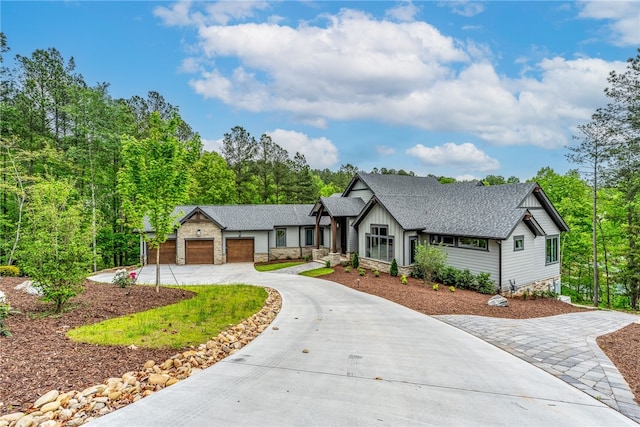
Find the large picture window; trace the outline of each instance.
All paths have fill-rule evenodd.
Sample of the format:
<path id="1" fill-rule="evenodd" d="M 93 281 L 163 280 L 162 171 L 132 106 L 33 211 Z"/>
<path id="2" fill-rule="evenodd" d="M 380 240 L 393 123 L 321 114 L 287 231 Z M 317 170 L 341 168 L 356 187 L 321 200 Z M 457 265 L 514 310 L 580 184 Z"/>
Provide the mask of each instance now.
<path id="1" fill-rule="evenodd" d="M 276 247 L 286 247 L 286 228 L 276 228 Z"/>
<path id="2" fill-rule="evenodd" d="M 473 238 L 463 237 L 458 237 L 458 247 L 465 248 L 481 250 L 488 250 L 488 240 L 486 239 Z"/>
<path id="3" fill-rule="evenodd" d="M 559 262 L 559 238 L 556 234 L 555 236 L 546 236 L 546 264 L 551 264 Z"/>
<path id="4" fill-rule="evenodd" d="M 394 236 L 388 236 L 388 226 L 384 225 L 371 225 L 371 232 L 366 234 L 366 257 L 386 261 L 391 261 L 394 257 Z"/>

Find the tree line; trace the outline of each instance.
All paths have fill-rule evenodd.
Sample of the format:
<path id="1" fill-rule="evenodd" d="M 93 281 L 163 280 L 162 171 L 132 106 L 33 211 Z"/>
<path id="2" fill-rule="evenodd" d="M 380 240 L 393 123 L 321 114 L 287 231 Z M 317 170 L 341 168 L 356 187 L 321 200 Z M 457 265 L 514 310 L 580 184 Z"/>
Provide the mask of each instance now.
<path id="1" fill-rule="evenodd" d="M 257 139 L 241 126 L 234 127 L 224 135 L 220 152 L 204 150 L 199 136 L 181 116 L 179 110 L 156 91 L 115 100 L 109 93 L 109 83 L 89 85 L 78 71 L 73 57 L 67 60 L 54 48 L 36 50 L 29 56 L 15 55 L 15 68 L 6 68 L 4 58 L 10 53 L 5 35 L 0 32 L 0 265 L 20 264 L 20 242 L 33 232 L 35 190 L 48 184 L 52 188 L 64 182 L 69 191 L 59 189 L 57 193 L 66 195 L 83 213 L 92 254 L 92 270 L 139 263 L 139 239 L 134 232 L 136 198 L 123 183 L 122 171 L 151 173 L 153 160 L 143 168 L 139 163 L 138 143 L 153 140 L 169 141 L 185 153 L 179 178 L 185 182 L 178 201 L 182 204 L 256 204 L 313 203 L 320 197 L 342 192 L 359 169 L 348 163 L 335 170 L 312 170 L 303 154 L 289 152 L 265 133 Z M 599 298 L 606 304 L 637 307 L 640 274 L 638 270 L 639 197 L 638 132 L 638 61 L 638 57 L 630 59 L 627 71 L 621 74 L 612 73 L 607 91 L 611 103 L 594 114 L 592 123 L 580 127 L 579 143 L 571 148 L 569 158 L 581 167 L 589 166 L 588 170 L 572 170 L 561 176 L 549 168 L 542 168 L 532 180 L 538 181 L 572 229 L 562 237 L 562 273 L 567 290 L 583 300 Z M 488 186 L 519 182 L 519 178 L 488 175 L 483 180 Z M 413 171 L 382 168 L 373 168 L 372 173 L 415 175 Z M 441 183 L 455 182 L 455 178 L 439 176 Z M 592 286 L 601 276 L 604 284 L 601 288 Z"/>

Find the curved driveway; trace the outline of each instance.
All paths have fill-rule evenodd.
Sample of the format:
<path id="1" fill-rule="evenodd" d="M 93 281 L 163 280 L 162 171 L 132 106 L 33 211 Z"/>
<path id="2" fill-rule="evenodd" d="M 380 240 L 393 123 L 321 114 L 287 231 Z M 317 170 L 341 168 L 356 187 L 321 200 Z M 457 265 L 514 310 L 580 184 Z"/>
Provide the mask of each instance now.
<path id="1" fill-rule="evenodd" d="M 270 328 L 241 350 L 190 378 L 94 421 L 91 426 L 345 425 L 576 425 L 637 425 L 627 417 L 544 371 L 452 326 L 399 305 L 328 281 L 286 274 L 256 272 L 250 264 L 228 264 L 214 267 L 172 266 L 172 273 L 161 271 L 162 281 L 168 283 L 248 283 L 272 287 L 282 293 L 283 307 Z M 140 281 L 153 281 L 153 267 L 144 267 Z"/>

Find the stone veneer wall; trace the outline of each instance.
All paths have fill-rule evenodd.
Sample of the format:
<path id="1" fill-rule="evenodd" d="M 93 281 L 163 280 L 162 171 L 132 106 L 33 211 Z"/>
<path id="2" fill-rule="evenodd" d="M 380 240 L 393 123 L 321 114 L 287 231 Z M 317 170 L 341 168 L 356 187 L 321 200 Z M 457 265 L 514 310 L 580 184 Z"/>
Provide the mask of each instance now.
<path id="1" fill-rule="evenodd" d="M 550 278 L 536 281 L 532 283 L 518 287 L 513 293 L 508 287 L 502 289 L 500 293 L 505 296 L 522 296 L 525 292 L 530 294 L 533 292 L 545 292 L 554 291 L 554 283 L 560 280 L 560 276 L 555 276 Z"/>
<path id="2" fill-rule="evenodd" d="M 276 248 L 271 248 L 269 256 L 272 261 L 277 259 L 281 260 L 290 258 L 291 259 L 296 259 L 300 258 L 300 248 L 296 247 L 280 247 Z"/>
<path id="3" fill-rule="evenodd" d="M 328 248 L 321 248 L 319 249 L 312 249 L 312 260 L 317 261 L 326 256 L 330 253 Z"/>
<path id="4" fill-rule="evenodd" d="M 214 239 L 214 264 L 221 264 L 226 262 L 226 257 L 223 257 L 222 250 L 222 234 L 220 229 L 214 224 L 208 221 L 194 221 L 184 223 L 177 231 L 177 240 L 176 244 L 177 248 L 176 261 L 177 265 L 184 265 L 186 261 L 185 256 L 186 247 L 185 243 L 185 239 Z M 202 234 L 199 237 L 195 234 L 199 228 Z"/>
<path id="5" fill-rule="evenodd" d="M 372 270 L 377 270 L 380 272 L 389 273 L 391 265 L 391 262 L 388 262 L 374 259 L 366 258 L 359 258 L 359 263 L 361 267 L 366 268 Z M 404 275 L 409 276 L 411 272 L 412 266 L 398 266 L 398 275 Z"/>

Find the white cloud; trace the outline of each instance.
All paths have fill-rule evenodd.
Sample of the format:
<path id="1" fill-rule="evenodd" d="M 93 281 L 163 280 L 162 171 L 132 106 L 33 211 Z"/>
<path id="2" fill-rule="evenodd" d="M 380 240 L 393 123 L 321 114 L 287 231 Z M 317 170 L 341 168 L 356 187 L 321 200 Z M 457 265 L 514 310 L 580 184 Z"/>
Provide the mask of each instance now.
<path id="1" fill-rule="evenodd" d="M 415 17 L 419 11 L 419 8 L 409 1 L 395 7 L 391 8 L 386 11 L 386 16 L 394 20 L 402 22 L 411 22 L 415 20 Z"/>
<path id="2" fill-rule="evenodd" d="M 464 175 L 459 175 L 454 177 L 458 182 L 469 181 L 474 181 L 482 179 L 474 175 L 468 174 L 462 174 Z"/>
<path id="3" fill-rule="evenodd" d="M 201 140 L 203 147 L 204 151 L 214 151 L 220 154 L 222 153 L 222 148 L 223 140 L 221 139 L 208 139 L 202 138 Z"/>
<path id="4" fill-rule="evenodd" d="M 388 156 L 392 155 L 396 153 L 396 149 L 392 147 L 384 146 L 380 145 L 376 145 L 375 148 L 376 153 L 381 155 L 384 156 Z"/>
<path id="5" fill-rule="evenodd" d="M 172 26 L 186 26 L 192 24 L 192 18 L 190 14 L 191 1 L 181 1 L 175 3 L 169 7 L 159 6 L 154 9 L 153 13 L 163 21 L 165 25 Z"/>
<path id="6" fill-rule="evenodd" d="M 605 20 L 609 22 L 607 26 L 610 41 L 615 45 L 622 46 L 634 46 L 640 44 L 640 2 L 636 1 L 590 1 L 581 3 L 582 8 L 578 16 L 585 19 Z"/>
<path id="7" fill-rule="evenodd" d="M 499 161 L 489 156 L 481 150 L 471 143 L 463 143 L 458 145 L 454 143 L 449 142 L 440 146 L 432 147 L 427 147 L 419 144 L 407 150 L 406 153 L 419 159 L 425 166 L 450 167 L 465 171 L 493 171 L 499 169 L 500 165 Z"/>
<path id="8" fill-rule="evenodd" d="M 324 137 L 316 138 L 311 138 L 307 135 L 301 132 L 279 129 L 277 129 L 266 133 L 271 136 L 273 141 L 288 151 L 290 156 L 293 157 L 297 151 L 304 155 L 309 165 L 312 169 L 321 169 L 333 167 L 338 163 L 338 149 L 330 140 Z"/>
<path id="9" fill-rule="evenodd" d="M 205 7 L 212 22 L 224 25 L 226 25 L 232 20 L 241 20 L 255 16 L 254 15 L 254 10 L 263 10 L 269 7 L 268 2 L 264 1 L 241 1 L 221 1 L 209 4 Z"/>
<path id="10" fill-rule="evenodd" d="M 439 5 L 451 8 L 453 13 L 467 17 L 472 17 L 481 13 L 485 10 L 485 5 L 481 2 L 473 0 L 473 1 L 462 0 L 458 1 L 454 0 L 449 0 L 440 3 Z"/>
<path id="11" fill-rule="evenodd" d="M 569 143 L 572 125 L 588 120 L 595 109 L 607 103 L 603 91 L 607 84 L 606 78 L 611 70 L 623 70 L 626 64 L 590 58 L 569 59 L 544 57 L 536 61 L 521 57 L 516 61 L 523 69 L 520 77 L 508 77 L 498 73 L 492 62 L 494 58 L 489 47 L 471 40 L 463 42 L 444 35 L 426 22 L 394 22 L 376 19 L 362 12 L 344 9 L 335 15 L 321 15 L 327 21 L 325 26 L 302 23 L 296 27 L 274 23 L 246 23 L 235 25 L 200 25 L 199 30 L 200 58 L 185 61 L 182 68 L 196 71 L 190 83 L 195 92 L 206 98 L 217 99 L 234 108 L 256 112 L 273 111 L 287 112 L 299 122 L 323 128 L 332 120 L 371 120 L 432 131 L 469 133 L 493 145 L 531 145 L 553 148 L 563 147 Z"/>

